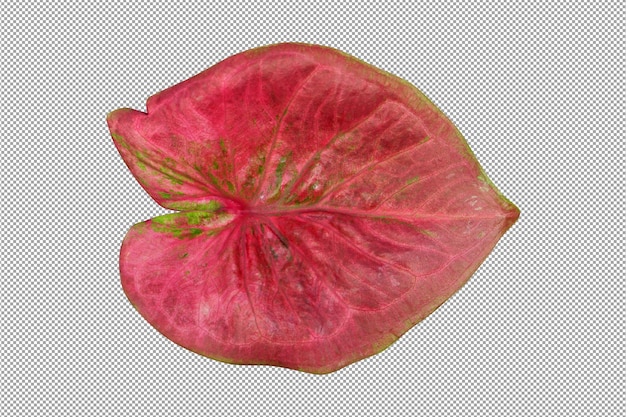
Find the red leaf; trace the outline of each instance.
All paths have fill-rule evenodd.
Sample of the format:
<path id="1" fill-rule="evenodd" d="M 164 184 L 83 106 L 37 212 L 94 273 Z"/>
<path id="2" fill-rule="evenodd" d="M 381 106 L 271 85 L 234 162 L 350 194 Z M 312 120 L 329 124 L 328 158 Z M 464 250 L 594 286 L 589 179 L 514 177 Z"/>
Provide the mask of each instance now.
<path id="1" fill-rule="evenodd" d="M 108 122 L 114 142 L 135 178 L 161 206 L 182 212 L 169 214 L 133 226 L 122 244 L 120 264 L 122 283 L 128 298 L 144 318 L 169 339 L 204 356 L 235 363 L 275 365 L 319 373 L 330 372 L 382 350 L 443 303 L 464 284 L 519 215 L 519 210 L 501 195 L 485 175 L 460 133 L 428 99 L 410 84 L 332 48 L 300 44 L 280 44 L 240 53 L 189 79 L 148 99 L 147 114 L 125 108 L 109 114 Z"/>

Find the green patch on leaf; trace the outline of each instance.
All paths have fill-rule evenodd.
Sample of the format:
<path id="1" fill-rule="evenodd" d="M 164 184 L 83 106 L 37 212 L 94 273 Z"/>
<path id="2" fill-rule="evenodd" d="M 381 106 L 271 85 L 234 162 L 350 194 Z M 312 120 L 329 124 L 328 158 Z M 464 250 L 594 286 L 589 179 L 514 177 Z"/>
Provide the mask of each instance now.
<path id="1" fill-rule="evenodd" d="M 184 215 L 188 225 L 198 225 L 203 223 L 203 222 L 212 220 L 215 218 L 215 214 L 211 212 L 205 211 L 194 211 L 190 212 L 180 213 Z"/>
<path id="2" fill-rule="evenodd" d="M 159 168 L 159 172 L 165 177 L 174 185 L 181 185 L 185 182 L 176 176 L 178 175 L 173 171 L 173 170 L 166 166 L 162 166 Z"/>
<path id="3" fill-rule="evenodd" d="M 265 162 L 266 160 L 265 155 L 262 155 L 258 157 L 259 163 L 259 165 L 257 169 L 257 174 L 259 175 L 263 174 L 263 173 L 265 169 Z"/>
<path id="4" fill-rule="evenodd" d="M 138 150 L 137 149 L 134 153 L 135 156 L 137 160 L 142 162 L 146 160 L 149 160 L 149 155 L 145 152 Z"/>
<path id="5" fill-rule="evenodd" d="M 177 164 L 175 160 L 169 157 L 165 157 L 163 161 L 163 162 L 167 167 L 174 168 L 176 165 Z"/>
<path id="6" fill-rule="evenodd" d="M 228 154 L 228 152 L 227 147 L 223 138 L 220 138 L 219 141 L 219 146 L 223 156 L 227 156 Z"/>
<path id="7" fill-rule="evenodd" d="M 188 213 L 184 213 L 188 224 L 191 225 L 196 225 L 201 224 L 203 219 L 206 217 L 204 213 L 200 212 L 186 212 Z"/>
<path id="8" fill-rule="evenodd" d="M 279 188 L 283 178 L 284 172 L 286 168 L 288 162 L 291 158 L 292 156 L 292 152 L 290 152 L 286 155 L 281 157 L 275 171 L 276 180 L 275 181 L 275 188 Z"/>
<path id="9" fill-rule="evenodd" d="M 410 185 L 415 183 L 419 181 L 419 176 L 415 176 L 415 177 L 410 178 L 406 180 L 405 185 Z"/>
<path id="10" fill-rule="evenodd" d="M 163 215 L 152 218 L 152 223 L 155 224 L 162 226 L 171 226 L 175 225 L 176 221 L 176 214 L 167 214 Z"/>
<path id="11" fill-rule="evenodd" d="M 223 182 L 226 186 L 228 190 L 232 193 L 234 193 L 235 192 L 235 188 L 232 182 L 228 181 L 229 180 L 224 180 Z"/>
<path id="12" fill-rule="evenodd" d="M 126 149 L 130 150 L 130 148 L 128 144 L 124 138 L 120 135 L 116 133 L 112 132 L 111 131 L 111 136 L 116 143 L 117 143 L 122 147 Z"/>
<path id="13" fill-rule="evenodd" d="M 185 212 L 198 211 L 215 212 L 222 208 L 222 206 L 219 202 L 211 200 L 207 202 L 190 202 L 186 201 L 174 202 L 169 203 L 169 207 L 174 210 Z"/>
<path id="14" fill-rule="evenodd" d="M 208 172 L 207 175 L 208 178 L 210 183 L 215 186 L 219 186 L 219 182 L 217 178 L 210 172 Z"/>
<path id="15" fill-rule="evenodd" d="M 202 229 L 198 228 L 189 228 L 188 225 L 198 225 L 202 223 L 206 220 L 210 220 L 214 218 L 214 214 L 207 212 L 188 212 L 181 216 L 181 213 L 175 213 L 158 216 L 152 219 L 150 223 L 153 231 L 160 233 L 169 234 L 179 239 L 196 237 L 202 233 Z"/>

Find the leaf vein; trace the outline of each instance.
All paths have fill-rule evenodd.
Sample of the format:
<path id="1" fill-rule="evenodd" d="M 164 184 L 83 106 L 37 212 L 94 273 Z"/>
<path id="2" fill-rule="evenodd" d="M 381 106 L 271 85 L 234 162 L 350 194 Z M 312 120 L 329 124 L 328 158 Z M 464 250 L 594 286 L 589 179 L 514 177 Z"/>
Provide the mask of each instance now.
<path id="1" fill-rule="evenodd" d="M 366 165 L 356 172 L 351 176 L 347 177 L 328 190 L 324 196 L 318 201 L 316 205 L 317 205 L 329 199 L 337 190 L 361 176 L 369 170 L 381 164 L 408 153 L 412 152 L 420 146 L 428 141 L 428 138 L 424 139 L 424 140 L 417 142 L 410 146 L 402 150 L 393 153 L 380 160 L 374 162 Z"/>
<path id="2" fill-rule="evenodd" d="M 275 127 L 275 131 L 272 138 L 269 150 L 263 165 L 263 172 L 256 191 L 253 195 L 252 202 L 258 201 L 258 194 L 261 192 L 267 176 L 267 165 L 270 163 L 275 151 L 276 144 L 285 115 L 287 114 L 295 98 L 309 80 L 318 72 L 320 67 L 316 66 L 303 80 L 295 89 L 278 121 Z"/>
<path id="3" fill-rule="evenodd" d="M 379 257 L 364 250 L 353 242 L 346 238 L 344 233 L 340 231 L 336 231 L 328 226 L 318 221 L 311 220 L 311 222 L 316 224 L 323 228 L 332 232 L 335 231 L 334 234 L 340 239 L 356 251 L 362 254 L 372 260 L 381 264 L 386 265 L 397 270 L 406 272 L 407 273 L 414 277 L 418 276 L 414 272 L 407 268 L 401 266 Z"/>

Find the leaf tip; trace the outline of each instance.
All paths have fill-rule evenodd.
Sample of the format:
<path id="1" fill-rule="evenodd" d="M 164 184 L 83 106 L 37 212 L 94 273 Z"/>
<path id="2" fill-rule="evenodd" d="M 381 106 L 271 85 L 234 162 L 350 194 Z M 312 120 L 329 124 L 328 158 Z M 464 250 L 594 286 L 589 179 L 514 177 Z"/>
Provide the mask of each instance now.
<path id="1" fill-rule="evenodd" d="M 506 219 L 507 227 L 511 227 L 519 218 L 521 213 L 519 209 L 519 208 L 509 201 L 509 203 L 508 201 L 509 207 L 506 213 Z"/>

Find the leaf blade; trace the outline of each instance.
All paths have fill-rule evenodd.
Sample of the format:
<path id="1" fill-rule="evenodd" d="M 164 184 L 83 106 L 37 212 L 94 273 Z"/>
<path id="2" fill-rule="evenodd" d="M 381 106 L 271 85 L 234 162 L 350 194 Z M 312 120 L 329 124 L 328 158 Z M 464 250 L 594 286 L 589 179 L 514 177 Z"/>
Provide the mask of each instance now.
<path id="1" fill-rule="evenodd" d="M 444 302 L 466 282 L 500 238 L 517 219 L 520 211 L 491 184 L 458 130 L 421 92 L 401 79 L 330 48 L 299 44 L 280 44 L 241 53 L 176 86 L 149 98 L 147 114 L 122 110 L 108 122 L 115 142 L 131 171 L 153 198 L 165 207 L 183 211 L 132 227 L 123 245 L 120 262 L 124 290 L 142 315 L 156 328 L 173 341 L 203 355 L 234 363 L 270 364 L 319 373 L 330 372 L 382 350 Z M 194 271 L 193 279 L 185 279 L 185 270 Z"/>

